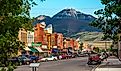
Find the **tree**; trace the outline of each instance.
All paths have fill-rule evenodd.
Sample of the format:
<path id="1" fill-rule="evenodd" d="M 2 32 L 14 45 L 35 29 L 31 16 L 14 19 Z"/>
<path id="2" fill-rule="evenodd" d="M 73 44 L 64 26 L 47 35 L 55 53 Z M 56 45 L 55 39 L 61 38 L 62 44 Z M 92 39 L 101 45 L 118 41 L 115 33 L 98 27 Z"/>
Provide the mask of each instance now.
<path id="1" fill-rule="evenodd" d="M 104 34 L 104 38 L 102 39 L 106 39 L 109 38 L 113 40 L 114 40 L 115 43 L 118 39 L 117 35 L 120 31 L 121 33 L 121 0 L 101 0 L 101 3 L 105 6 L 104 9 L 101 9 L 97 11 L 95 11 L 95 13 L 98 17 L 98 18 L 94 20 L 91 24 L 91 25 L 100 29 L 101 29 Z"/>
<path id="2" fill-rule="evenodd" d="M 18 40 L 18 32 L 20 28 L 25 28 L 27 30 L 32 28 L 32 26 L 31 22 L 32 22 L 30 18 L 29 12 L 32 6 L 37 4 L 32 0 L 0 0 L 0 8 L 1 6 L 0 13 L 0 66 L 2 66 L 6 67 L 11 66 L 9 61 L 7 60 L 12 57 L 12 56 L 17 54 L 19 48 L 23 47 L 23 43 Z"/>

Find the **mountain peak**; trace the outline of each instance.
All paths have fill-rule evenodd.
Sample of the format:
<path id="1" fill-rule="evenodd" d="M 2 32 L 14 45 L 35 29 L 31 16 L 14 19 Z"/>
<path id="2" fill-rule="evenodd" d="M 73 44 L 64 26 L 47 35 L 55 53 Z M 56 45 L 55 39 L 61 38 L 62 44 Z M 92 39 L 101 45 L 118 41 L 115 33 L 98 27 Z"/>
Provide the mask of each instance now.
<path id="1" fill-rule="evenodd" d="M 81 12 L 76 10 L 72 8 L 67 8 L 65 9 L 64 9 L 52 17 L 54 18 L 61 19 L 61 18 L 68 19 L 73 19 L 71 18 L 82 20 L 94 20 L 96 18 L 91 15 L 86 14 L 82 13 Z"/>

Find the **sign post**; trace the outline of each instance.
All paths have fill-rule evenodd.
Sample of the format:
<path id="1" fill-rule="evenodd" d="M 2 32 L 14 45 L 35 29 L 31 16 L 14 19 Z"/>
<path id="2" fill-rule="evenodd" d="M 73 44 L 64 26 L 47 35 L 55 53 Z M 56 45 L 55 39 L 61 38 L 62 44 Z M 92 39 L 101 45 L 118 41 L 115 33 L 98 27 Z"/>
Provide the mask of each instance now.
<path id="1" fill-rule="evenodd" d="M 37 69 L 40 65 L 40 63 L 31 63 L 30 66 L 32 69 L 32 71 L 36 71 Z"/>

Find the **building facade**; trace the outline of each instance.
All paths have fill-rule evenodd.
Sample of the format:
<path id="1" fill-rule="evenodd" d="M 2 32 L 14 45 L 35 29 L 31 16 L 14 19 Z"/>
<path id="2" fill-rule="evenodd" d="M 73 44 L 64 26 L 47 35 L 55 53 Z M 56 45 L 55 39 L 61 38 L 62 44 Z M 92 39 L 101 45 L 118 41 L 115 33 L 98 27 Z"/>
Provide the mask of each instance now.
<path id="1" fill-rule="evenodd" d="M 63 49 L 63 34 L 59 33 L 57 33 L 58 37 L 57 35 L 57 46 L 60 48 L 58 49 Z"/>
<path id="2" fill-rule="evenodd" d="M 89 46 L 97 47 L 101 49 L 107 49 L 111 47 L 112 43 L 112 41 L 84 41 L 83 44 L 84 48 L 87 48 Z"/>
<path id="3" fill-rule="evenodd" d="M 51 33 L 51 43 L 53 49 L 53 46 L 57 46 L 57 37 L 58 37 L 57 33 L 53 33 L 52 35 Z"/>
<path id="4" fill-rule="evenodd" d="M 24 29 L 22 27 L 19 31 L 18 37 L 21 42 L 25 43 L 26 46 L 27 44 L 27 31 Z"/>
<path id="5" fill-rule="evenodd" d="M 25 44 L 25 48 L 28 44 L 27 43 L 27 31 L 24 29 L 22 28 L 19 30 L 18 39 L 19 37 L 19 41 L 23 42 Z M 19 48 L 18 51 L 18 55 L 21 55 L 23 51 L 23 50 Z"/>
<path id="6" fill-rule="evenodd" d="M 34 32 L 28 31 L 27 32 L 27 42 L 28 46 L 32 46 L 32 42 L 34 42 Z"/>
<path id="7" fill-rule="evenodd" d="M 44 37 L 45 39 L 45 34 L 44 29 L 46 25 L 45 23 L 39 23 L 35 25 L 34 28 L 34 41 L 35 43 L 40 42 L 43 44 L 45 44 L 44 39 L 45 41 Z"/>

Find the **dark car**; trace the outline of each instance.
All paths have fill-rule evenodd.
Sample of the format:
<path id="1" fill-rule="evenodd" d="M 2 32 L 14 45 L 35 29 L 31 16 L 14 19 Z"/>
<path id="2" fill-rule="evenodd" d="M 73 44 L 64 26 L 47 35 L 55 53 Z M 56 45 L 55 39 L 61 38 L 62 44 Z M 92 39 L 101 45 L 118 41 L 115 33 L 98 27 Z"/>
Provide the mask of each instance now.
<path id="1" fill-rule="evenodd" d="M 38 56 L 30 55 L 29 57 L 32 63 L 33 62 L 38 62 L 39 58 Z"/>
<path id="2" fill-rule="evenodd" d="M 24 65 L 25 64 L 30 64 L 31 60 L 31 59 L 26 56 L 22 55 L 18 56 L 19 61 Z"/>
<path id="3" fill-rule="evenodd" d="M 87 64 L 90 65 L 96 65 L 94 64 L 98 65 L 96 64 L 101 64 L 101 60 L 102 61 L 99 54 L 93 56 L 90 56 L 88 59 L 88 60 Z"/>
<path id="4" fill-rule="evenodd" d="M 67 59 L 72 58 L 72 54 L 67 54 L 66 57 L 69 58 Z"/>
<path id="5" fill-rule="evenodd" d="M 65 55 L 61 55 L 62 58 L 60 59 L 67 59 L 67 56 Z"/>

